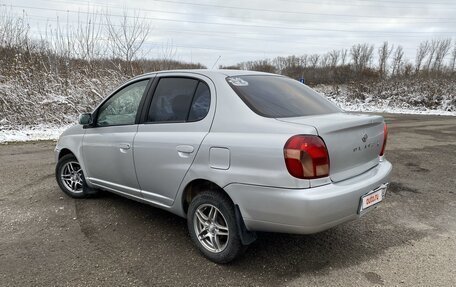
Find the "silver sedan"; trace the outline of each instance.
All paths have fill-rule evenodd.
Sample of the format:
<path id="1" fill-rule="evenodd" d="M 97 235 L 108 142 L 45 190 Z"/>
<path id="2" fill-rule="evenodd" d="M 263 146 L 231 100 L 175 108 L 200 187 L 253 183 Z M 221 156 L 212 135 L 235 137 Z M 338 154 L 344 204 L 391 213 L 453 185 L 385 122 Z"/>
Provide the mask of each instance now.
<path id="1" fill-rule="evenodd" d="M 381 116 L 346 113 L 301 82 L 279 75 L 255 72 L 222 70 L 187 70 L 150 73 L 133 78 L 119 87 L 91 112 L 80 116 L 79 124 L 68 129 L 61 136 L 56 147 L 56 179 L 63 192 L 75 198 L 91 197 L 100 190 L 106 190 L 171 212 L 187 219 L 190 236 L 203 255 L 216 263 L 227 263 L 239 256 L 256 238 L 256 232 L 261 231 L 307 234 L 318 232 L 359 217 L 371 210 L 384 199 L 392 166 L 384 157 L 388 129 Z"/>

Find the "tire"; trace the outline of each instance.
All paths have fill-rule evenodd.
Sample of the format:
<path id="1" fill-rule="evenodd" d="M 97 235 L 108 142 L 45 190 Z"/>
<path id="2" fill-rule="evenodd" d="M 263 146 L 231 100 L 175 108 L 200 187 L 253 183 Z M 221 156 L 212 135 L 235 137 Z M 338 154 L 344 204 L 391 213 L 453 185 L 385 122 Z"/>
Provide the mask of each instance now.
<path id="1" fill-rule="evenodd" d="M 84 198 L 90 195 L 94 195 L 98 191 L 90 189 L 87 185 L 85 181 L 84 175 L 77 159 L 72 154 L 68 154 L 60 158 L 56 166 L 55 174 L 56 176 L 56 180 L 59 186 L 64 193 L 73 198 Z"/>
<path id="2" fill-rule="evenodd" d="M 243 254 L 246 248 L 241 242 L 238 228 L 235 218 L 234 206 L 232 202 L 226 195 L 219 191 L 206 191 L 199 194 L 191 201 L 187 215 L 187 223 L 191 239 L 203 255 L 210 260 L 216 263 L 223 264 L 231 262 Z M 198 238 L 198 232 L 201 235 L 201 239 Z"/>

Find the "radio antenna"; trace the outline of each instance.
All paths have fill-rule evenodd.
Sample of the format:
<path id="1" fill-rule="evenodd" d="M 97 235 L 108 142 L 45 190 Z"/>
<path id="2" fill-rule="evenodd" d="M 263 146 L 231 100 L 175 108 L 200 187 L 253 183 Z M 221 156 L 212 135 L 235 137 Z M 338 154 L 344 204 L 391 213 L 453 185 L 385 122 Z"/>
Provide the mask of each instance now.
<path id="1" fill-rule="evenodd" d="M 213 65 L 211 69 L 214 69 L 215 66 L 220 59 L 221 58 L 221 54 L 217 59 Z"/>

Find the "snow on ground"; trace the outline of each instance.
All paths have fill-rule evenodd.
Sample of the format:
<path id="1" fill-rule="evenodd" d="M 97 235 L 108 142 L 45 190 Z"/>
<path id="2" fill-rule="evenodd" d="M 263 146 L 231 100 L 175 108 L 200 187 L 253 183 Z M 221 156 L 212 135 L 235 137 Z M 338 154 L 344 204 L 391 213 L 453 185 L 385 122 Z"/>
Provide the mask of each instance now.
<path id="1" fill-rule="evenodd" d="M 66 129 L 73 125 L 57 126 L 48 126 L 44 125 L 30 126 L 25 126 L 18 129 L 11 129 L 5 126 L 0 126 L 0 143 L 17 142 L 31 141 L 44 140 L 57 140 L 61 133 Z"/>
<path id="2" fill-rule="evenodd" d="M 360 112 L 394 113 L 407 114 L 420 114 L 437 115 L 456 116 L 456 94 L 455 96 L 456 85 L 446 83 L 436 87 L 430 86 L 423 84 L 417 85 L 413 83 L 402 83 L 399 85 L 383 85 L 380 83 L 363 86 L 349 85 L 341 85 L 337 86 L 325 85 L 319 85 L 313 88 L 326 97 L 345 111 Z M 438 88 L 442 89 L 435 92 Z"/>
<path id="3" fill-rule="evenodd" d="M 456 112 L 439 110 L 428 109 L 424 108 L 419 108 L 407 105 L 400 107 L 391 106 L 389 101 L 385 101 L 382 103 L 372 104 L 368 102 L 361 102 L 356 103 L 350 102 L 340 98 L 329 98 L 330 100 L 341 108 L 346 111 L 353 112 L 370 112 L 381 113 L 404 114 L 412 114 L 433 115 L 452 116 L 456 116 Z"/>

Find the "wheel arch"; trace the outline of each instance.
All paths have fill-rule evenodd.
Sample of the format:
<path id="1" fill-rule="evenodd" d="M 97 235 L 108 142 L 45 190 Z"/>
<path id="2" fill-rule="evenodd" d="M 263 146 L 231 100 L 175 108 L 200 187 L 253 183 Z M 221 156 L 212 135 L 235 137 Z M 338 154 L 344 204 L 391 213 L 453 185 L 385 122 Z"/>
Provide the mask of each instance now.
<path id="1" fill-rule="evenodd" d="M 195 196 L 204 191 L 210 190 L 222 193 L 234 204 L 233 200 L 231 198 L 225 190 L 217 184 L 212 181 L 203 178 L 194 179 L 187 184 L 183 190 L 181 198 L 181 204 L 184 214 L 187 214 L 188 208 L 191 202 L 195 197 Z"/>
<path id="2" fill-rule="evenodd" d="M 58 160 L 59 160 L 64 156 L 70 154 L 77 158 L 75 154 L 76 153 L 73 153 L 70 149 L 66 148 L 63 148 L 63 149 L 59 151 L 58 156 Z"/>

